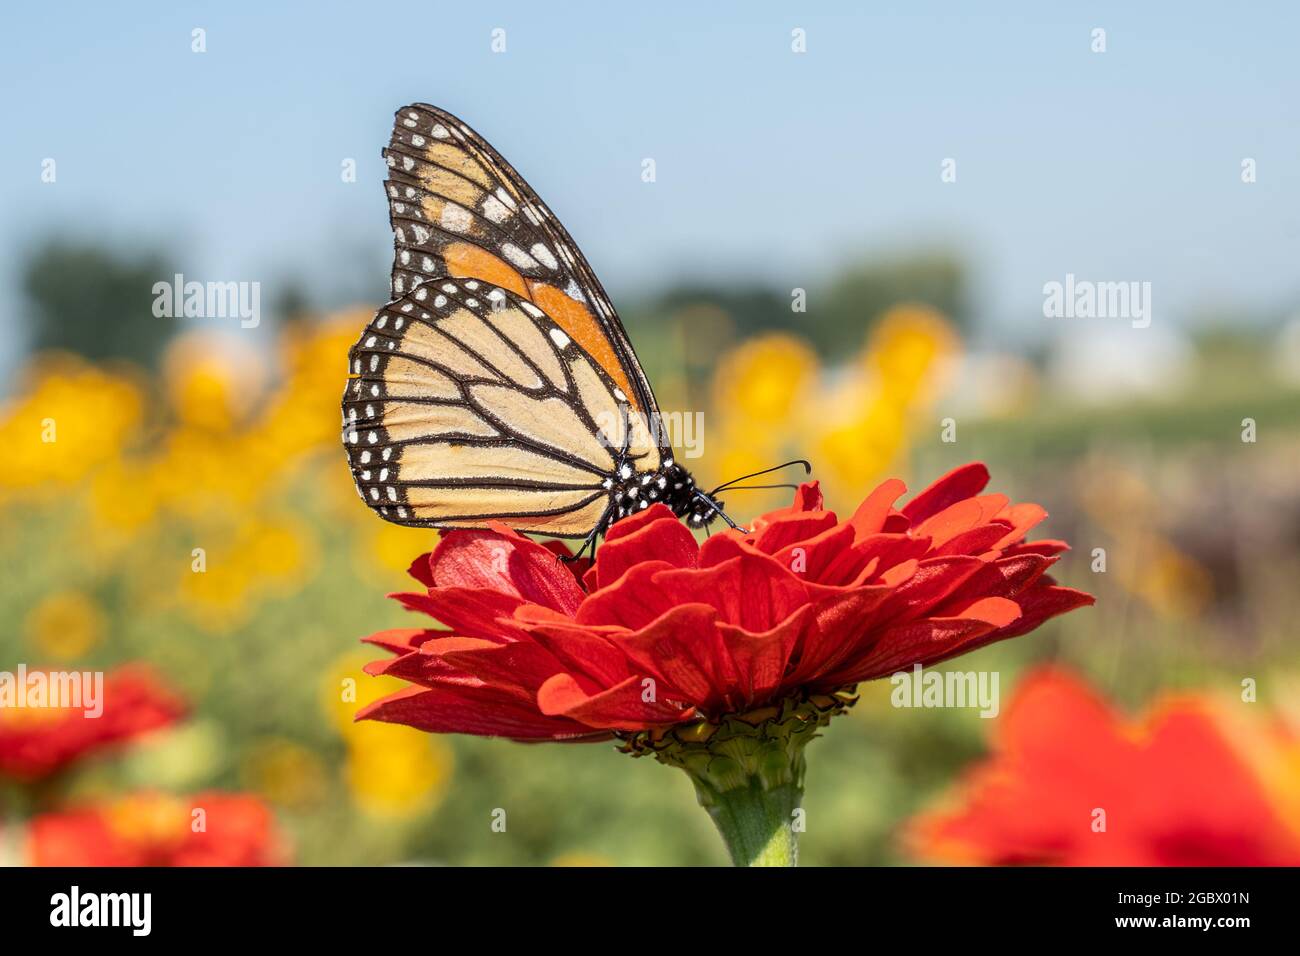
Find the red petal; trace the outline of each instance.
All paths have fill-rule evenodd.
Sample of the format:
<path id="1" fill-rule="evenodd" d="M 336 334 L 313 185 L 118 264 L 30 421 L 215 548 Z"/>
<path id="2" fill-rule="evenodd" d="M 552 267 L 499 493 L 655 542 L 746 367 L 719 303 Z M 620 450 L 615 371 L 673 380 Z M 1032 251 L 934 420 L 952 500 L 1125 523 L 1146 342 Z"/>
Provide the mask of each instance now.
<path id="1" fill-rule="evenodd" d="M 995 596 L 1015 599 L 1020 592 L 1034 584 L 1054 562 L 1054 559 L 1032 554 L 1005 557 L 987 562 L 945 601 L 935 612 L 940 616 L 945 616 L 951 608 L 959 605 L 963 606 L 978 597 Z"/>
<path id="2" fill-rule="evenodd" d="M 955 554 L 980 555 L 994 547 L 998 541 L 1004 539 L 1010 527 L 1010 522 L 997 520 L 992 523 L 980 525 L 969 530 L 957 534 L 941 545 L 936 542 L 934 555 L 948 555 Z"/>
<path id="3" fill-rule="evenodd" d="M 435 587 L 426 594 L 402 593 L 389 595 L 409 609 L 429 614 L 458 634 L 500 642 L 519 639 L 523 631 L 510 620 L 515 610 L 522 602 L 518 597 L 489 590 L 453 587 Z"/>
<path id="4" fill-rule="evenodd" d="M 891 478 L 879 485 L 860 505 L 848 523 L 855 530 L 855 540 L 880 532 L 894 504 L 906 491 L 906 485 L 900 479 Z"/>
<path id="5" fill-rule="evenodd" d="M 877 561 L 876 574 L 881 575 L 892 568 L 923 557 L 929 552 L 930 542 L 928 538 L 916 538 L 904 533 L 880 533 L 857 539 L 853 549 L 862 560 L 869 563 L 873 559 Z"/>
<path id="6" fill-rule="evenodd" d="M 363 669 L 370 676 L 391 676 L 427 687 L 451 686 L 475 689 L 483 687 L 485 682 L 455 665 L 434 654 L 415 651 L 396 658 L 379 660 L 368 663 Z M 480 643 L 477 639 L 458 638 L 452 639 Z"/>
<path id="7" fill-rule="evenodd" d="M 1002 547 L 1004 556 L 1027 554 L 1036 554 L 1051 557 L 1070 550 L 1068 543 L 1062 540 L 1048 539 L 1042 539 L 1032 542 L 1015 544 Z"/>
<path id="8" fill-rule="evenodd" d="M 718 627 L 738 679 L 725 693 L 738 709 L 749 707 L 768 698 L 782 682 L 791 655 L 796 645 L 815 619 L 816 613 L 813 605 L 805 605 L 794 612 L 785 620 L 765 632 L 754 632 L 721 622 Z"/>
<path id="9" fill-rule="evenodd" d="M 715 533 L 706 539 L 700 547 L 696 566 L 701 569 L 712 567 L 743 554 L 758 554 L 750 539 L 734 533 Z"/>
<path id="10" fill-rule="evenodd" d="M 377 646 L 396 654 L 404 654 L 417 649 L 423 642 L 439 637 L 448 636 L 450 632 L 428 629 L 392 629 L 378 632 L 361 639 L 362 642 Z"/>
<path id="11" fill-rule="evenodd" d="M 656 690 L 652 684 L 645 684 L 646 677 L 632 676 L 621 683 L 597 694 L 588 694 L 569 674 L 557 674 L 544 684 L 538 694 L 538 705 L 543 714 L 567 717 L 597 729 L 634 731 L 677 723 L 692 716 L 693 710 L 681 708 L 656 696 L 653 700 L 644 699 Z"/>
<path id="12" fill-rule="evenodd" d="M 902 512 L 915 526 L 943 510 L 958 502 L 978 495 L 988 483 L 990 477 L 985 464 L 973 462 L 954 469 L 933 483 L 903 507 Z"/>
<path id="13" fill-rule="evenodd" d="M 891 589 L 885 585 L 838 592 L 819 598 L 813 606 L 813 617 L 805 623 L 805 629 L 794 651 L 795 667 L 783 683 L 789 687 L 813 681 L 860 653 L 860 644 L 871 631 L 879 609 L 890 597 Z"/>
<path id="14" fill-rule="evenodd" d="M 1042 506 L 1032 503 L 1023 503 L 1009 506 L 997 516 L 1007 520 L 1012 524 L 1012 530 L 1000 541 L 993 546 L 997 548 L 1004 548 L 1022 540 L 1029 531 L 1047 517 L 1048 513 Z"/>
<path id="15" fill-rule="evenodd" d="M 789 545 L 772 555 L 777 562 L 807 580 L 825 584 L 849 584 L 869 561 L 850 549 L 854 539 L 854 530 L 849 525 L 839 525 L 829 528 L 818 535 Z"/>
<path id="16" fill-rule="evenodd" d="M 566 560 L 562 561 L 563 566 L 581 583 L 587 571 L 592 567 L 594 562 L 589 558 L 573 559 L 573 551 L 565 542 L 552 539 L 540 543 L 558 557 Z"/>
<path id="17" fill-rule="evenodd" d="M 928 559 L 918 564 L 914 572 L 896 587 L 879 612 L 881 621 L 892 621 L 912 619 L 930 611 L 952 595 L 969 579 L 987 565 L 976 557 L 952 556 Z"/>
<path id="18" fill-rule="evenodd" d="M 1022 635 L 1033 630 L 1049 619 L 1077 608 L 1094 604 L 1096 599 L 1090 594 L 1071 588 L 1054 585 L 1044 585 L 1040 583 L 1017 595 L 1015 599 L 1022 612 L 1022 617 L 1004 633 L 999 633 L 998 639 Z"/>
<path id="19" fill-rule="evenodd" d="M 440 657 L 448 663 L 500 690 L 512 693 L 530 702 L 534 700 L 537 689 L 550 677 L 564 670 L 563 664 L 541 646 L 524 641 L 500 645 L 458 638 L 433 641 L 421 648 L 422 654 Z"/>
<path id="20" fill-rule="evenodd" d="M 661 590 L 674 604 L 687 603 L 707 604 L 719 610 L 719 619 L 754 632 L 766 631 L 784 620 L 799 607 L 810 602 L 809 590 L 798 577 L 769 557 L 743 554 L 720 564 L 703 570 L 668 570 L 654 574 L 651 584 Z"/>
<path id="21" fill-rule="evenodd" d="M 883 632 L 868 653 L 850 662 L 838 673 L 824 677 L 830 686 L 876 679 L 910 668 L 917 663 L 928 666 L 972 648 L 972 642 L 995 633 L 998 626 L 975 617 L 951 617 L 947 618 L 932 618 L 907 623 L 890 628 Z"/>
<path id="22" fill-rule="evenodd" d="M 955 537 L 984 523 L 985 508 L 978 498 L 968 498 L 954 503 L 914 527 L 913 532 L 916 536 L 928 535 L 932 538 L 933 546 L 937 548 Z"/>
<path id="23" fill-rule="evenodd" d="M 407 725 L 427 732 L 444 733 L 463 733 L 484 736 L 501 736 L 519 740 L 572 740 L 585 742 L 606 739 L 608 734 L 593 733 L 590 727 L 564 718 L 544 715 L 534 706 L 524 705 L 508 695 L 485 688 L 465 692 L 443 687 L 435 688 L 409 687 L 379 700 L 361 709 L 356 719 L 368 719 Z"/>
<path id="24" fill-rule="evenodd" d="M 426 552 L 415 559 L 409 567 L 407 573 L 427 587 L 432 587 L 434 583 L 431 565 L 432 552 Z"/>
<path id="25" fill-rule="evenodd" d="M 526 626 L 531 637 L 564 665 L 565 670 L 575 675 L 587 678 L 594 688 L 609 687 L 622 681 L 631 674 L 628 661 L 615 638 L 625 633 L 622 628 L 606 626 L 585 626 L 566 621 L 529 622 Z"/>
<path id="26" fill-rule="evenodd" d="M 662 682 L 667 690 L 680 694 L 685 701 L 709 708 L 716 707 L 736 682 L 735 669 L 716 624 L 717 612 L 710 606 L 698 604 L 685 604 L 677 607 L 642 629 L 620 636 L 617 644 L 633 664 Z"/>
<path id="27" fill-rule="evenodd" d="M 817 481 L 802 482 L 796 490 L 793 502 L 790 506 L 772 511 L 755 518 L 751 523 L 751 535 L 760 531 L 779 518 L 807 512 L 818 512 L 823 510 L 823 498 Z"/>
<path id="28" fill-rule="evenodd" d="M 616 541 L 625 536 L 635 533 L 651 523 L 667 519 L 679 524 L 676 517 L 668 507 L 661 503 L 656 503 L 645 509 L 635 512 L 614 522 L 609 528 L 605 538 L 605 545 L 612 541 Z"/>
<path id="29" fill-rule="evenodd" d="M 657 572 L 674 569 L 672 565 L 656 561 L 646 561 L 632 568 L 614 583 L 587 596 L 575 616 L 576 623 L 587 625 L 613 624 L 635 629 L 644 626 L 672 608 L 674 601 L 650 582 Z"/>
<path id="30" fill-rule="evenodd" d="M 647 560 L 663 561 L 677 568 L 690 568 L 695 566 L 699 547 L 692 533 L 663 505 L 656 506 L 615 524 L 597 554 L 595 584 L 597 588 L 612 584 L 630 568 Z M 657 520 L 637 520 L 652 513 L 659 515 Z"/>
<path id="31" fill-rule="evenodd" d="M 519 535 L 497 531 L 466 530 L 446 533 L 430 560 L 435 587 L 453 587 L 499 592 L 572 615 L 582 600 L 583 593 L 572 573 L 544 546 Z"/>

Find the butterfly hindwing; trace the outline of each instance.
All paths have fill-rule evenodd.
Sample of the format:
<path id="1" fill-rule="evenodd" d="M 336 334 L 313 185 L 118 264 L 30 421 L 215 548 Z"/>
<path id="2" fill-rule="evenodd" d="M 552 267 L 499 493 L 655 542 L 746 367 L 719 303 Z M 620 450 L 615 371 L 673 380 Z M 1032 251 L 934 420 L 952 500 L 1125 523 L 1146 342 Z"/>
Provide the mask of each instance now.
<path id="1" fill-rule="evenodd" d="M 511 290 L 474 279 L 447 278 L 423 283 L 379 310 L 349 354 L 350 382 L 343 401 L 344 439 L 360 496 L 382 517 L 405 525 L 482 528 L 490 520 L 502 521 L 519 530 L 578 537 L 588 534 L 604 517 L 609 504 L 608 488 L 621 462 L 631 462 L 638 471 L 659 468 L 662 452 L 618 384 L 548 313 Z"/>
<path id="2" fill-rule="evenodd" d="M 653 393 L 613 306 L 580 250 L 555 216 L 517 172 L 484 139 L 451 114 L 428 105 L 416 104 L 398 110 L 390 142 L 384 153 L 390 172 L 386 184 L 396 249 L 391 281 L 395 300 L 425 283 L 446 278 L 473 278 L 512 293 L 544 310 L 599 366 L 647 419 L 659 414 Z"/>

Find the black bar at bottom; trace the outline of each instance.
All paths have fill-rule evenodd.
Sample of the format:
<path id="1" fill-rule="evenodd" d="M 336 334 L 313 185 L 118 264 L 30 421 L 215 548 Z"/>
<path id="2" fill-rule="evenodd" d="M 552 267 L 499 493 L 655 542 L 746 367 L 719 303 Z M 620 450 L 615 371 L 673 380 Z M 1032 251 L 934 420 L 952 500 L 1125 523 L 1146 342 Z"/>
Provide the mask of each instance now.
<path id="1" fill-rule="evenodd" d="M 131 944 L 137 939 L 213 943 L 288 940 L 296 945 L 356 939 L 374 944 L 415 938 L 434 948 L 467 944 L 476 936 L 484 946 L 510 932 L 539 933 L 538 946 L 552 932 L 588 934 L 604 922 L 624 929 L 609 942 L 662 929 L 664 946 L 696 949 L 714 932 L 735 942 L 739 933 L 751 939 L 782 923 L 783 933 L 806 934 L 812 943 L 878 932 L 936 938 L 1042 939 L 1044 930 L 1068 939 L 1081 935 L 1131 935 L 1153 939 L 1193 935 L 1224 942 L 1256 929 L 1279 931 L 1295 920 L 1296 869 L 974 869 L 950 868 L 746 870 L 554 869 L 469 869 L 396 867 L 359 869 L 177 870 L 0 869 L 0 916 L 7 941 L 27 937 Z M 686 922 L 701 927 L 682 936 Z"/>

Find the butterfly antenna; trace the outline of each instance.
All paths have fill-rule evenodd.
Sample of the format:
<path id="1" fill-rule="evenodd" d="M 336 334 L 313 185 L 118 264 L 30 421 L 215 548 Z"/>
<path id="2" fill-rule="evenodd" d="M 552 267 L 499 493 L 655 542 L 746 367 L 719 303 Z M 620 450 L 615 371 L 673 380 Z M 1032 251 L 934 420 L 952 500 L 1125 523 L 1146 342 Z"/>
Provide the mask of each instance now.
<path id="1" fill-rule="evenodd" d="M 806 459 L 795 459 L 775 466 L 743 476 L 735 478 L 715 488 L 707 494 L 711 496 L 729 488 L 741 481 L 771 473 L 795 465 L 803 465 L 806 474 L 811 474 L 812 464 Z"/>
<path id="2" fill-rule="evenodd" d="M 749 534 L 750 531 L 737 525 L 722 509 L 714 499 L 711 493 L 707 493 L 697 490 L 694 495 L 709 505 L 713 512 L 717 514 L 731 529 L 739 531 L 743 534 Z"/>
<path id="3" fill-rule="evenodd" d="M 800 486 L 793 484 L 785 483 L 787 484 L 772 484 L 753 486 L 745 486 L 741 485 L 729 486 L 724 490 L 730 491 L 743 490 L 753 490 L 796 489 Z"/>

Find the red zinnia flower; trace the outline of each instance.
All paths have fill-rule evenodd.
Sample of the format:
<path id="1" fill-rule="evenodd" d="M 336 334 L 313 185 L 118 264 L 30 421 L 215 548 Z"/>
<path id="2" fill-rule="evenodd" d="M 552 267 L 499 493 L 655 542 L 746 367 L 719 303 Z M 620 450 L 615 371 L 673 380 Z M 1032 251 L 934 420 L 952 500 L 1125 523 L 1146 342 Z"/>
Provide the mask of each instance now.
<path id="1" fill-rule="evenodd" d="M 951 472 L 900 509 L 893 507 L 906 488 L 895 479 L 878 487 L 845 523 L 824 509 L 816 483 L 801 485 L 793 505 L 754 520 L 752 531 L 718 533 L 701 545 L 665 506 L 656 505 L 612 525 L 593 563 L 577 567 L 556 560 L 561 544 L 543 545 L 507 530 L 447 532 L 435 551 L 416 560 L 410 571 L 428 591 L 395 595 L 406 607 L 432 615 L 448 628 L 383 631 L 366 639 L 398 656 L 370 667 L 414 685 L 364 708 L 359 717 L 403 723 L 429 731 L 505 736 L 521 740 L 593 740 L 618 735 L 628 749 L 689 769 L 704 803 L 714 809 L 723 794 L 760 779 L 759 797 L 783 786 L 796 806 L 803 770 L 802 747 L 830 717 L 852 703 L 852 685 L 919 664 L 928 665 L 1031 630 L 1050 617 L 1093 601 L 1086 593 L 1056 585 L 1044 572 L 1068 546 L 1059 541 L 1024 542 L 1025 533 L 1046 516 L 1037 504 L 1010 505 L 1006 496 L 980 493 L 989 479 L 983 464 L 970 464 Z"/>
<path id="2" fill-rule="evenodd" d="M 210 792 L 183 798 L 160 794 L 139 794 L 85 808 L 39 815 L 30 820 L 27 838 L 28 855 L 33 866 L 254 866 L 277 865 L 284 863 L 284 848 L 270 810 L 261 800 L 247 795 Z"/>
<path id="3" fill-rule="evenodd" d="M 910 827 L 908 842 L 918 857 L 957 863 L 1154 866 L 1205 865 L 1300 865 L 1300 835 L 1284 823 L 1246 756 L 1239 752 L 1211 700 L 1184 695 L 1163 701 L 1138 723 L 1124 720 L 1080 680 L 1064 672 L 1045 669 L 1023 680 L 996 729 L 992 756 L 974 768 L 949 807 L 919 816 Z"/>
<path id="4" fill-rule="evenodd" d="M 173 723 L 185 715 L 185 703 L 148 669 L 138 665 L 127 665 L 106 674 L 102 686 L 102 714 L 90 717 L 84 707 L 0 707 L 0 776 L 8 776 L 23 782 L 32 782 L 56 773 L 84 756 Z"/>

